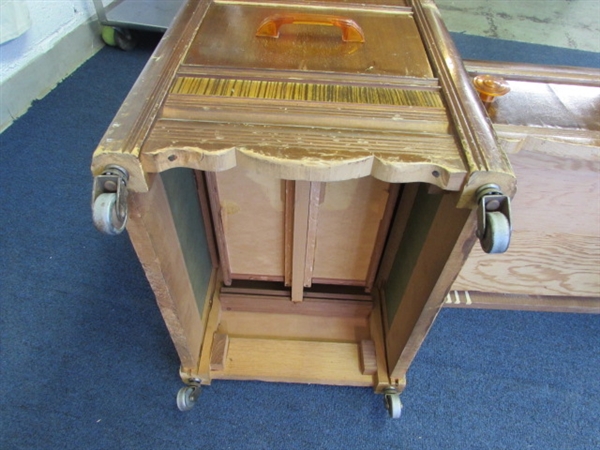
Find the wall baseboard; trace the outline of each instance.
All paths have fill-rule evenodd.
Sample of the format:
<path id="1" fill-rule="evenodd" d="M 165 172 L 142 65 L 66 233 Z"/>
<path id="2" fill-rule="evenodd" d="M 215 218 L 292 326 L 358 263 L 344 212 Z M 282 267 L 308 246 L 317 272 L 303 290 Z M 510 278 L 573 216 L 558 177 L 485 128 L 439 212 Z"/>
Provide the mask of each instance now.
<path id="1" fill-rule="evenodd" d="M 104 46 L 100 36 L 100 30 L 98 22 L 93 18 L 77 27 L 62 38 L 48 51 L 38 56 L 16 73 L 0 84 L 1 101 L 0 106 L 0 134 L 9 127 L 15 120 L 26 112 L 34 101 L 42 98 Z"/>

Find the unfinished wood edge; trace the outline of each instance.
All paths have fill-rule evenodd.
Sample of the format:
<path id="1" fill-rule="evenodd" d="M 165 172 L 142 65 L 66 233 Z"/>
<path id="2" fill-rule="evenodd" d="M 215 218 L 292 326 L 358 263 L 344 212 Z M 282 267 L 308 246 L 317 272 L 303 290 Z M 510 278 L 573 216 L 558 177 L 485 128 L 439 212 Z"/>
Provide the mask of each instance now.
<path id="1" fill-rule="evenodd" d="M 212 372 L 213 379 L 250 380 L 277 382 L 319 384 L 345 386 L 372 386 L 372 376 L 361 374 L 358 342 L 311 341 L 292 339 L 248 338 L 231 335 L 229 344 L 227 367 L 222 371 Z"/>
<path id="2" fill-rule="evenodd" d="M 292 284 L 293 250 L 293 238 L 294 216 L 295 183 L 293 180 L 285 180 L 284 193 L 284 285 L 290 288 Z"/>
<path id="3" fill-rule="evenodd" d="M 304 273 L 304 287 L 311 287 L 314 269 L 316 246 L 319 209 L 319 206 L 321 202 L 321 196 L 322 192 L 325 188 L 325 184 L 318 182 L 311 182 L 310 186 L 307 234 L 306 255 Z"/>
<path id="4" fill-rule="evenodd" d="M 227 354 L 229 343 L 229 337 L 227 334 L 215 333 L 213 339 L 209 365 L 211 371 L 221 371 L 225 369 Z"/>
<path id="5" fill-rule="evenodd" d="M 295 186 L 293 232 L 292 271 L 292 302 L 299 302 L 303 300 L 306 255 L 308 238 L 308 227 L 310 195 L 310 191 L 311 183 L 307 181 L 296 181 Z"/>
<path id="6" fill-rule="evenodd" d="M 225 238 L 225 229 L 222 218 L 221 211 L 221 205 L 216 174 L 211 172 L 206 172 L 205 176 L 207 191 L 216 240 L 219 257 L 223 283 L 226 285 L 230 285 L 232 281 L 229 255 Z"/>
<path id="7" fill-rule="evenodd" d="M 373 307 L 369 319 L 369 326 L 371 338 L 375 347 L 376 365 L 377 369 L 373 377 L 373 385 L 375 393 L 381 393 L 383 390 L 391 385 L 391 381 L 389 377 L 389 373 L 387 359 L 384 332 L 384 321 L 382 303 L 382 299 L 379 289 L 375 289 L 373 293 Z"/>
<path id="8" fill-rule="evenodd" d="M 213 294 L 210 304 L 210 309 L 204 335 L 204 339 L 200 355 L 199 363 L 196 373 L 196 377 L 202 381 L 202 384 L 210 384 L 211 380 L 210 360 L 211 356 L 211 351 L 214 337 L 219 325 L 221 317 L 221 310 L 220 293 L 217 289 Z"/>
<path id="9" fill-rule="evenodd" d="M 388 236 L 397 202 L 400 191 L 400 184 L 389 184 L 388 198 L 386 204 L 386 205 L 377 234 L 371 259 L 366 278 L 366 291 L 370 292 L 373 287 Z"/>
<path id="10" fill-rule="evenodd" d="M 214 227 L 210 210 L 209 196 L 206 182 L 205 173 L 201 171 L 195 170 L 194 172 L 199 200 L 208 246 L 210 256 L 213 267 L 219 267 L 219 257 L 216 242 L 217 240 L 214 231 Z"/>
<path id="11" fill-rule="evenodd" d="M 451 291 L 447 295 L 443 304 L 444 307 L 457 308 L 510 310 L 548 312 L 575 313 L 600 314 L 600 297 L 554 296 L 507 294 L 502 294 L 473 291 Z"/>
<path id="12" fill-rule="evenodd" d="M 381 285 L 386 282 L 389 276 L 405 230 L 420 186 L 418 183 L 411 183 L 402 186 L 398 205 L 389 234 L 387 245 L 382 257 L 379 273 L 377 277 L 376 284 Z"/>
<path id="13" fill-rule="evenodd" d="M 251 312 L 270 314 L 289 314 L 328 317 L 347 317 L 366 318 L 369 316 L 372 306 L 370 302 L 359 300 L 343 300 L 317 299 L 306 298 L 301 302 L 289 302 L 289 296 L 272 296 L 229 294 L 222 293 L 220 297 L 221 308 L 226 311 Z"/>
<path id="14" fill-rule="evenodd" d="M 370 340 L 361 340 L 359 344 L 360 366 L 362 375 L 374 375 L 377 371 L 377 363 L 375 347 L 374 341 Z"/>

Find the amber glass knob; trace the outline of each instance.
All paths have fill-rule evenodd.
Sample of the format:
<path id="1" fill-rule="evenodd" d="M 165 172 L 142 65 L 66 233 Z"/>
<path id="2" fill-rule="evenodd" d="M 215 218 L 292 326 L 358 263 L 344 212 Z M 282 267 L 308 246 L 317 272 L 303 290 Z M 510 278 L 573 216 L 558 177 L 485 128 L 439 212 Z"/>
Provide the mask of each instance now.
<path id="1" fill-rule="evenodd" d="M 490 103 L 497 97 L 507 94 L 510 90 L 510 86 L 503 78 L 492 75 L 479 75 L 474 78 L 473 82 L 481 100 L 485 103 Z"/>

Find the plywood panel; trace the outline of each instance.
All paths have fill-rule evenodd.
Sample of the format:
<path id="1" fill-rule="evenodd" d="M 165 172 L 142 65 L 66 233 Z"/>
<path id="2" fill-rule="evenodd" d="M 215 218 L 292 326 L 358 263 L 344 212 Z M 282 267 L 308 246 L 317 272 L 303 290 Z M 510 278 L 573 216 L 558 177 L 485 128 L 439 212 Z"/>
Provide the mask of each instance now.
<path id="1" fill-rule="evenodd" d="M 322 201 L 319 211 L 313 281 L 320 279 L 358 281 L 365 284 L 381 219 L 384 213 L 388 196 L 389 184 L 370 177 L 366 177 L 347 181 L 328 183 L 324 186 L 321 195 Z"/>
<path id="2" fill-rule="evenodd" d="M 220 203 L 220 211 L 222 219 L 232 278 L 236 278 L 236 275 L 244 275 L 237 278 L 279 278 L 283 280 L 284 274 L 284 210 L 283 181 L 263 176 L 236 166 L 236 168 L 216 174 Z"/>
<path id="3" fill-rule="evenodd" d="M 518 193 L 513 201 L 513 237 L 508 251 L 501 255 L 487 255 L 476 246 L 454 284 L 452 289 L 500 293 L 535 295 L 600 296 L 600 166 L 597 149 L 595 158 L 587 148 L 578 153 L 576 147 L 565 146 L 563 155 L 526 151 L 511 155 L 511 160 L 519 181 Z"/>
<path id="4" fill-rule="evenodd" d="M 311 383 L 356 386 L 372 386 L 372 376 L 362 374 L 360 368 L 359 344 L 355 343 L 317 342 L 289 340 L 261 339 L 253 339 L 230 337 L 230 340 L 225 370 L 212 373 L 213 378 L 271 381 L 276 382 Z"/>

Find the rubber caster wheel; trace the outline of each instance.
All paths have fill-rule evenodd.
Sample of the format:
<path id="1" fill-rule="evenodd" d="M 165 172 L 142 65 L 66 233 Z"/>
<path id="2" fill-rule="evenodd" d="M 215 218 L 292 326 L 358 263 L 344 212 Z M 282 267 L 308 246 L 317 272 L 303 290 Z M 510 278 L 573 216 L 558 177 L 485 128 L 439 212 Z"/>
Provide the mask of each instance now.
<path id="1" fill-rule="evenodd" d="M 506 216 L 500 212 L 495 211 L 486 213 L 485 231 L 481 239 L 481 245 L 483 250 L 487 253 L 503 253 L 509 248 L 511 232 L 509 222 Z"/>
<path id="2" fill-rule="evenodd" d="M 385 406 L 389 414 L 392 419 L 399 419 L 401 416 L 402 408 L 402 404 L 400 398 L 400 394 L 396 393 L 391 394 L 385 394 L 384 397 Z"/>
<path id="3" fill-rule="evenodd" d="M 125 51 L 129 51 L 133 49 L 137 44 L 137 40 L 134 34 L 130 30 L 126 29 L 107 26 L 102 26 L 101 37 L 105 43 L 110 46 L 117 47 Z"/>
<path id="4" fill-rule="evenodd" d="M 127 216 L 120 220 L 116 210 L 117 193 L 103 193 L 96 198 L 93 205 L 93 222 L 97 229 L 102 232 L 109 235 L 116 235 L 122 232 L 125 228 L 127 220 Z"/>
<path id="5" fill-rule="evenodd" d="M 200 394 L 201 386 L 185 386 L 178 391 L 177 398 L 177 406 L 180 411 L 187 411 L 191 410 L 194 406 Z"/>

